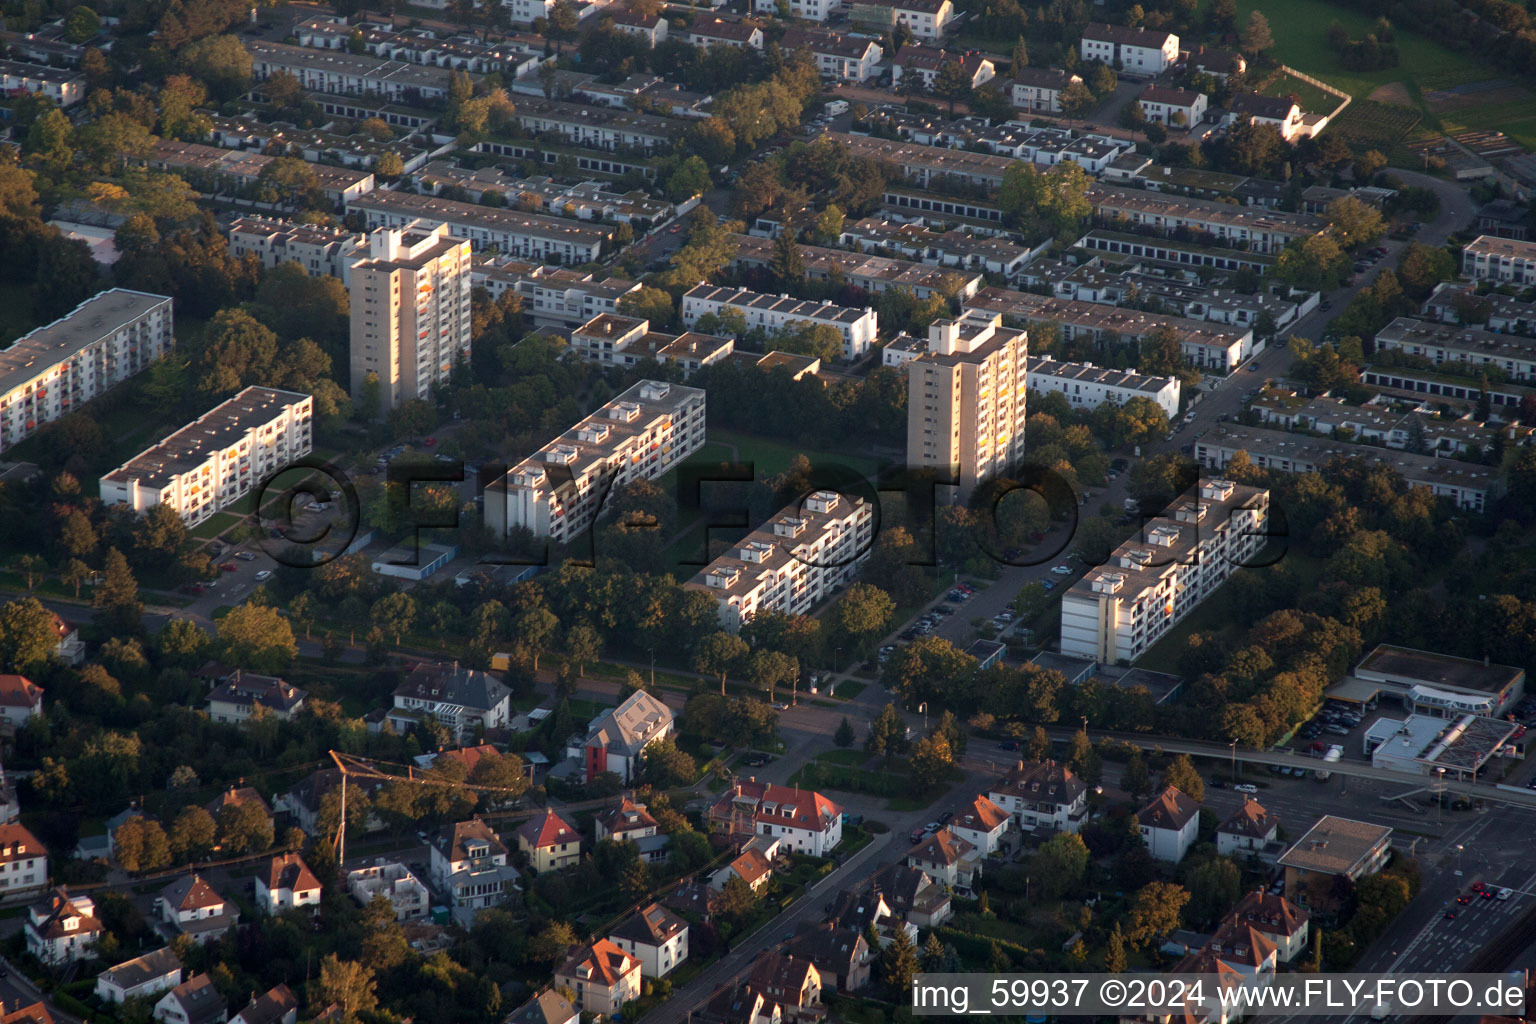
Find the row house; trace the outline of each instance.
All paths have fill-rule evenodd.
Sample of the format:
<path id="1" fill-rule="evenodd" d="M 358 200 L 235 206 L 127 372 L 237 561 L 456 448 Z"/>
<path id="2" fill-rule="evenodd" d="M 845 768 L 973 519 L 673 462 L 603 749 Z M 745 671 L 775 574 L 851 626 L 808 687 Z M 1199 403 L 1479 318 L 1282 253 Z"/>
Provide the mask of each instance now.
<path id="1" fill-rule="evenodd" d="M 1536 284 L 1536 242 L 1516 240 L 1489 235 L 1481 235 L 1463 247 L 1461 273 L 1474 281 L 1487 281 L 1524 287 Z"/>
<path id="2" fill-rule="evenodd" d="M 252 76 L 258 83 L 281 71 L 289 73 L 306 89 L 326 93 L 381 96 L 393 102 L 404 103 L 447 99 L 454 70 L 445 67 L 427 66 L 369 56 L 252 39 L 244 43 L 252 58 Z"/>
<path id="3" fill-rule="evenodd" d="M 879 33 L 891 32 L 898 25 L 905 26 L 915 39 L 923 43 L 941 42 L 951 29 L 957 17 L 955 6 L 948 0 L 853 0 L 850 15 L 852 22 L 863 30 Z"/>
<path id="4" fill-rule="evenodd" d="M 878 334 L 878 315 L 872 308 L 856 309 L 827 303 L 795 299 L 786 294 L 774 295 L 701 283 L 684 293 L 681 312 L 684 323 L 693 328 L 704 315 L 719 317 L 728 309 L 742 313 L 748 330 L 758 327 L 772 333 L 802 322 L 833 327 L 843 338 L 843 358 L 849 361 L 858 360 L 867 352 Z"/>
<path id="5" fill-rule="evenodd" d="M 1208 100 L 1205 94 L 1196 91 L 1158 86 L 1149 86 L 1138 96 L 1138 104 L 1147 121 L 1174 127 L 1192 127 L 1200 123 L 1205 115 Z"/>
<path id="6" fill-rule="evenodd" d="M 230 254 L 237 260 L 253 253 L 265 268 L 274 268 L 284 262 L 296 262 L 304 268 L 309 276 L 332 276 L 347 284 L 349 267 L 363 256 L 367 249 L 367 236 L 342 227 L 296 223 L 260 216 L 245 216 L 235 219 L 229 229 Z"/>
<path id="7" fill-rule="evenodd" d="M 399 191 L 388 191 L 359 196 L 348 201 L 348 211 L 362 215 L 370 231 L 382 228 L 400 229 L 413 226 L 433 229 L 446 225 L 453 239 L 467 239 L 475 252 L 494 249 L 497 253 L 552 264 L 578 265 L 595 261 L 611 247 L 614 231 L 610 227 L 581 223 L 574 220 L 507 209 L 501 209 Z"/>
<path id="8" fill-rule="evenodd" d="M 471 280 L 474 287 L 484 287 L 494 300 L 510 289 L 522 297 L 522 312 L 531 318 L 536 327 L 574 328 L 604 314 L 617 314 L 620 299 L 642 288 L 640 281 L 616 277 L 598 277 L 591 273 L 497 257 L 476 255 L 472 260 Z"/>
<path id="9" fill-rule="evenodd" d="M 1068 363 L 1041 357 L 1032 357 L 1028 359 L 1027 381 L 1030 389 L 1041 394 L 1061 393 L 1074 408 L 1090 410 L 1107 403 L 1121 405 L 1137 397 L 1155 402 L 1171 420 L 1178 416 L 1181 388 L 1178 377 L 1148 375 L 1099 367 L 1090 362 Z"/>

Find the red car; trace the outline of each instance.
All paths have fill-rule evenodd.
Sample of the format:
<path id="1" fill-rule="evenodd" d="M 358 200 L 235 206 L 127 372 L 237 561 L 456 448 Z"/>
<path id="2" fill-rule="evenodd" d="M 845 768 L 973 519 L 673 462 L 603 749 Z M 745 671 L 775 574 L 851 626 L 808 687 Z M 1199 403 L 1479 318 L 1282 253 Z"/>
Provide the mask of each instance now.
<path id="1" fill-rule="evenodd" d="M 1480 881 L 1478 881 L 1473 883 L 1471 887 L 1472 891 L 1480 893 L 1484 891 L 1485 885 Z"/>
<path id="2" fill-rule="evenodd" d="M 428 447 L 435 446 L 438 440 L 434 437 L 429 437 L 424 440 L 424 445 Z"/>
<path id="3" fill-rule="evenodd" d="M 225 562 L 218 567 L 225 572 L 233 572 L 237 571 L 238 567 L 234 562 Z"/>

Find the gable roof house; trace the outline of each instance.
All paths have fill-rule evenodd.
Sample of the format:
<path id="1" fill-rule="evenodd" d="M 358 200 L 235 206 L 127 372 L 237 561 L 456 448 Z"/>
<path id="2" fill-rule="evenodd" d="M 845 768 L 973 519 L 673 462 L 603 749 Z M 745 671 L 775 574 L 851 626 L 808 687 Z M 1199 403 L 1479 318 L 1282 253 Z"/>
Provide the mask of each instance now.
<path id="1" fill-rule="evenodd" d="M 621 781 L 627 783 L 633 780 L 640 766 L 640 757 L 646 747 L 671 735 L 674 727 L 674 714 L 661 700 L 644 691 L 637 691 L 617 707 L 606 711 L 592 722 L 584 745 L 585 779 L 589 784 L 602 772 L 611 772 L 618 775 Z"/>
<path id="2" fill-rule="evenodd" d="M 981 855 L 977 847 L 956 835 L 946 828 L 942 828 L 911 849 L 905 863 L 922 871 L 936 882 L 951 888 L 970 889 L 975 875 L 981 872 Z"/>
<path id="3" fill-rule="evenodd" d="M 1078 832 L 1086 815 L 1087 785 L 1066 766 L 1049 761 L 1019 761 L 1016 769 L 990 787 L 987 795 L 989 800 L 1002 809 L 1012 814 L 1021 831 L 1030 832 L 1042 827 L 1063 831 Z"/>
<path id="4" fill-rule="evenodd" d="M 175 931 L 200 943 L 208 943 L 223 937 L 239 920 L 239 911 L 232 906 L 195 872 L 178 878 L 163 889 L 155 900 L 155 908 L 161 920 Z"/>
<path id="5" fill-rule="evenodd" d="M 1097 60 L 1131 74 L 1153 75 L 1165 72 L 1179 57 L 1179 37 L 1169 32 L 1145 29 L 1138 29 L 1101 23 L 1090 23 L 1084 30 L 1081 37 L 1081 58 L 1086 61 Z"/>
<path id="6" fill-rule="evenodd" d="M 1229 967 L 1240 973 L 1255 976 L 1274 973 L 1277 961 L 1277 948 L 1275 942 L 1267 935 L 1241 919 L 1225 919 L 1218 927 L 1207 948 Z"/>
<path id="7" fill-rule="evenodd" d="M 725 791 L 710 809 L 709 820 L 712 829 L 729 832 L 737 841 L 744 841 L 752 835 L 771 835 L 779 839 L 787 849 L 816 856 L 826 856 L 841 842 L 842 808 L 815 791 L 757 782 L 750 778 Z"/>
<path id="8" fill-rule="evenodd" d="M 256 876 L 255 893 L 257 906 L 264 914 L 275 915 L 291 909 L 307 908 L 317 911 L 320 900 L 321 887 L 319 881 L 297 853 L 290 852 L 271 858 L 265 871 Z"/>
<path id="9" fill-rule="evenodd" d="M 62 965 L 95 956 L 95 944 L 104 932 L 104 927 L 94 915 L 94 902 L 88 895 L 71 896 L 66 887 L 55 887 L 42 901 L 32 905 L 24 922 L 25 939 L 27 951 L 45 965 Z"/>
<path id="10" fill-rule="evenodd" d="M 978 795 L 970 804 L 960 810 L 957 816 L 950 822 L 949 829 L 955 835 L 976 847 L 982 856 L 988 856 L 998 851 L 1002 841 L 1013 820 L 1010 815 L 985 795 Z"/>
<path id="11" fill-rule="evenodd" d="M 537 872 L 557 870 L 576 863 L 579 858 L 581 841 L 578 830 L 553 810 L 547 808 L 542 816 L 529 819 L 521 824 L 515 832 L 518 847 L 528 858 L 533 869 Z"/>
<path id="12" fill-rule="evenodd" d="M 758 957 L 746 981 L 748 987 L 763 994 L 768 1000 L 782 1006 L 786 1021 L 820 1016 L 822 983 L 820 972 L 811 961 L 794 956 L 765 951 Z"/>
<path id="13" fill-rule="evenodd" d="M 298 827 L 310 836 L 316 835 L 320 813 L 325 796 L 342 785 L 343 774 L 336 768 L 326 768 L 313 772 L 275 800 L 277 810 L 289 812 Z M 355 777 L 346 781 L 349 789 L 373 796 L 387 784 L 384 778 Z M 384 822 L 380 815 L 371 810 L 363 823 L 362 832 L 372 832 L 384 828 Z M 349 831 L 356 831 L 355 826 L 349 826 Z"/>
<path id="14" fill-rule="evenodd" d="M 1292 142 L 1305 133 L 1303 113 L 1297 105 L 1288 98 L 1267 96 L 1255 93 L 1240 93 L 1229 99 L 1228 106 L 1231 121 L 1244 121 L 1256 124 L 1266 124 L 1276 127 L 1287 142 Z"/>
<path id="15" fill-rule="evenodd" d="M 228 1011 L 223 999 L 207 974 L 198 974 L 176 986 L 168 992 L 154 1005 L 153 1018 L 161 1024 L 221 1024 L 228 1018 Z"/>
<path id="16" fill-rule="evenodd" d="M 547 990 L 539 994 L 509 1015 L 502 1024 L 579 1024 L 581 1011 L 557 991 Z"/>
<path id="17" fill-rule="evenodd" d="M 386 718 L 398 731 L 407 732 L 428 717 L 447 727 L 460 745 L 474 737 L 475 731 L 506 727 L 510 719 L 510 689 L 496 676 L 482 670 L 463 668 L 458 663 L 422 662 L 415 664 L 393 695 L 393 707 Z"/>
<path id="18" fill-rule="evenodd" d="M 661 831 L 658 822 L 648 812 L 646 805 L 635 802 L 625 795 L 616 807 L 604 811 L 594 817 L 594 835 L 597 842 L 608 839 L 633 843 L 637 848 L 643 861 L 656 862 L 665 858 L 669 837 Z"/>
<path id="19" fill-rule="evenodd" d="M 248 1006 L 233 1018 L 231 1024 L 297 1024 L 298 1000 L 286 984 L 279 984 L 253 1000 Z"/>
<path id="20" fill-rule="evenodd" d="M 642 977 L 663 977 L 688 957 L 688 941 L 689 927 L 686 921 L 656 902 L 640 910 L 609 932 L 608 939 L 622 950 L 640 961 Z"/>
<path id="21" fill-rule="evenodd" d="M 638 997 L 641 989 L 641 962 L 607 939 L 599 939 L 578 949 L 554 974 L 556 984 L 570 989 L 577 996 L 575 1001 L 584 1011 L 611 1016 L 620 1011 L 625 1003 Z"/>
<path id="22" fill-rule="evenodd" d="M 1143 840 L 1154 859 L 1179 863 L 1197 838 L 1200 804 L 1173 786 L 1168 786 L 1149 803 L 1138 812 L 1138 822 Z"/>
<path id="23" fill-rule="evenodd" d="M 711 888 L 723 890 L 732 878 L 739 878 L 747 884 L 755 894 L 760 894 L 773 878 L 773 860 L 762 849 L 749 846 L 726 865 L 719 869 L 711 876 L 710 883 Z"/>
<path id="24" fill-rule="evenodd" d="M 181 984 L 183 964 L 172 949 L 165 947 L 116 965 L 101 973 L 96 980 L 95 993 L 102 1002 L 120 1004 L 127 999 L 154 996 Z"/>
<path id="25" fill-rule="evenodd" d="M 1267 936 L 1275 946 L 1278 962 L 1289 963 L 1308 948 L 1310 914 L 1281 895 L 1272 895 L 1260 889 L 1246 893 L 1231 909 L 1223 919 L 1223 925 L 1240 923 Z"/>
<path id="26" fill-rule="evenodd" d="M 1241 808 L 1236 811 L 1216 829 L 1217 854 L 1224 857 L 1235 854 L 1255 857 L 1272 864 L 1284 848 L 1278 839 L 1279 821 L 1252 797 L 1248 797 Z"/>
<path id="27" fill-rule="evenodd" d="M 20 674 L 0 674 L 0 724 L 14 728 L 23 725 L 32 717 L 42 714 L 44 689 Z"/>
<path id="28" fill-rule="evenodd" d="M 864 934 L 852 928 L 827 925 L 797 934 L 785 947 L 792 956 L 808 960 L 815 965 L 825 983 L 830 982 L 836 989 L 846 992 L 856 991 L 869 983 L 874 955 Z"/>
<path id="29" fill-rule="evenodd" d="M 216 723 L 241 724 L 249 720 L 259 707 L 280 720 L 289 721 L 302 707 L 308 692 L 289 684 L 281 678 L 236 670 L 214 687 L 209 696 L 208 709 L 210 718 Z"/>
<path id="30" fill-rule="evenodd" d="M 892 864 L 876 874 L 871 883 L 872 890 L 912 929 L 914 940 L 917 927 L 934 927 L 948 920 L 953 914 L 952 898 L 943 885 L 937 883 L 922 870 L 903 864 Z"/>
<path id="31" fill-rule="evenodd" d="M 46 885 L 49 877 L 47 848 L 21 824 L 14 822 L 0 824 L 0 896 L 7 896 L 18 892 L 39 891 Z"/>

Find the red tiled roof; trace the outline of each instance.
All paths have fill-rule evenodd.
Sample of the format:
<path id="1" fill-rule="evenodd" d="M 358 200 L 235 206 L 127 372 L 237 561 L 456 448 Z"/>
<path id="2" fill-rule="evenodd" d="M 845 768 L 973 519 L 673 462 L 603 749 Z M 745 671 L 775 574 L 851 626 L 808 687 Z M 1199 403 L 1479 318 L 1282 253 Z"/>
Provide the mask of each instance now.
<path id="1" fill-rule="evenodd" d="M 517 830 L 517 835 L 536 849 L 540 849 L 580 840 L 578 830 L 551 809 L 547 809 L 541 818 L 534 818 L 524 822 Z"/>
<path id="2" fill-rule="evenodd" d="M 288 889 L 296 893 L 320 888 L 320 883 L 298 854 L 292 852 L 271 858 L 267 873 L 267 888 L 271 890 Z"/>
<path id="3" fill-rule="evenodd" d="M 956 863 L 977 849 L 973 844 L 955 835 L 947 829 L 941 829 L 909 852 L 908 859 L 951 865 Z"/>
<path id="4" fill-rule="evenodd" d="M 1144 826 L 1179 831 L 1193 818 L 1198 815 L 1200 804 L 1173 786 L 1169 786 L 1138 813 L 1138 822 Z"/>
<path id="5" fill-rule="evenodd" d="M 566 977 L 611 988 L 632 971 L 640 969 L 640 961 L 626 953 L 605 937 L 581 948 L 556 973 L 556 977 Z"/>
<path id="6" fill-rule="evenodd" d="M 23 859 L 28 859 L 47 855 L 47 849 L 27 828 L 17 823 L 0 824 L 0 865 Z"/>
<path id="7" fill-rule="evenodd" d="M 11 707 L 33 707 L 43 698 L 44 690 L 26 677 L 18 674 L 0 674 L 0 705 Z"/>
<path id="8" fill-rule="evenodd" d="M 1228 920 L 1240 920 L 1269 935 L 1291 936 L 1308 924 L 1309 916 L 1307 911 L 1279 895 L 1272 895 L 1261 890 L 1247 893 L 1227 914 Z"/>
<path id="9" fill-rule="evenodd" d="M 753 781 L 741 782 L 724 793 L 714 806 L 716 815 L 729 815 L 733 804 L 749 802 L 754 804 L 753 818 L 758 823 L 792 827 L 812 831 L 823 831 L 843 812 L 841 807 L 815 791 Z M 774 810 L 765 810 L 765 806 L 771 806 Z"/>
<path id="10" fill-rule="evenodd" d="M 987 797 L 979 794 L 973 802 L 962 811 L 954 824 L 965 829 L 987 833 L 991 832 L 1008 821 L 1011 816 Z"/>

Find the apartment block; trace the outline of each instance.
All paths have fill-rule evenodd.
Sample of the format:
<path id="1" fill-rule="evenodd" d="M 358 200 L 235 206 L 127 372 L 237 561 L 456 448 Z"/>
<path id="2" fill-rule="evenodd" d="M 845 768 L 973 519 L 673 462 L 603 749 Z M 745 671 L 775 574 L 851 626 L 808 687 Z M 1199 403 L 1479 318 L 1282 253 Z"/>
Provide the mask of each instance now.
<path id="1" fill-rule="evenodd" d="M 610 191 L 597 182 L 563 185 L 546 176 L 530 177 L 509 174 L 495 166 L 470 170 L 442 160 L 429 163 L 412 177 L 423 191 L 440 194 L 446 186 L 461 188 L 472 202 L 483 202 L 486 194 L 499 195 L 504 206 L 580 220 L 630 224 L 638 236 L 675 215 L 674 204 L 652 198 L 645 192 L 637 190 L 622 194 Z"/>
<path id="2" fill-rule="evenodd" d="M 618 300 L 642 287 L 639 281 L 614 277 L 600 278 L 582 272 L 513 260 L 477 255 L 472 260 L 472 283 L 474 287 L 484 287 L 494 299 L 511 290 L 521 296 L 523 312 L 531 318 L 535 326 L 576 327 L 604 313 L 616 313 Z"/>
<path id="3" fill-rule="evenodd" d="M 916 39 L 923 42 L 935 42 L 943 39 L 957 15 L 951 0 L 856 0 L 852 5 L 851 20 L 857 26 L 886 32 L 898 25 L 905 25 Z"/>
<path id="4" fill-rule="evenodd" d="M 726 309 L 737 309 L 744 315 L 748 328 L 761 327 L 770 332 L 801 322 L 831 326 L 843 336 L 843 358 L 851 361 L 863 357 L 878 334 L 878 315 L 872 308 L 858 309 L 811 301 L 794 299 L 787 295 L 774 296 L 742 289 L 727 288 L 701 283 L 683 294 L 682 320 L 691 327 L 705 314 L 718 315 Z"/>
<path id="5" fill-rule="evenodd" d="M 1028 387 L 1039 393 L 1057 392 L 1063 394 L 1074 408 L 1092 409 L 1106 403 L 1123 404 L 1133 398 L 1140 397 L 1153 401 L 1172 419 L 1178 415 L 1181 388 L 1179 378 L 1141 374 L 1099 367 L 1091 363 L 1071 363 L 1042 358 L 1030 358 L 1028 362 L 1027 379 Z"/>
<path id="6" fill-rule="evenodd" d="M 1060 95 L 1072 82 L 1082 82 L 1081 77 L 1073 73 L 1051 68 L 1027 68 L 1014 68 L 1009 90 L 1013 106 L 1029 112 L 1061 114 Z"/>
<path id="7" fill-rule="evenodd" d="M 38 427 L 66 415 L 142 370 L 174 346 L 172 300 L 168 297 L 119 288 L 102 291 L 54 322 L 31 331 L 0 352 L 0 451 L 33 434 Z"/>
<path id="8" fill-rule="evenodd" d="M 920 262 L 958 269 L 996 274 L 1013 280 L 1031 257 L 1031 251 L 1002 237 L 957 229 L 937 231 L 920 224 L 871 216 L 847 225 L 839 237 L 839 244 L 866 252 L 872 249 L 914 259 Z M 970 277 L 976 285 L 961 291 L 961 297 L 967 297 L 980 287 L 980 277 Z"/>
<path id="9" fill-rule="evenodd" d="M 1010 157 L 955 148 L 946 148 L 843 133 L 826 133 L 828 137 L 843 146 L 853 155 L 890 163 L 915 185 L 926 188 L 952 181 L 990 190 L 1000 188 L 1005 172 L 1017 161 Z"/>
<path id="10" fill-rule="evenodd" d="M 1463 247 L 1462 274 L 1476 281 L 1490 281 L 1526 286 L 1536 284 L 1536 242 L 1520 241 L 1488 235 L 1482 235 Z"/>
<path id="11" fill-rule="evenodd" d="M 695 19 L 688 29 L 687 42 L 693 46 L 707 48 L 719 46 L 742 49 L 762 50 L 765 36 L 760 28 L 747 22 L 728 21 L 718 18 L 700 16 Z"/>
<path id="12" fill-rule="evenodd" d="M 249 254 L 256 255 L 264 267 L 273 268 L 284 262 L 297 262 L 312 276 L 332 276 L 348 283 L 350 266 L 368 252 L 366 235 L 338 227 L 302 224 L 258 216 L 246 216 L 234 220 L 229 229 L 230 252 L 237 259 Z"/>
<path id="13" fill-rule="evenodd" d="M 1265 545 L 1269 506 L 1269 491 L 1220 479 L 1204 480 L 1112 553 L 1109 563 L 1092 569 L 1062 596 L 1060 653 L 1092 659 L 1104 665 L 1134 662 L 1175 624 L 1209 596 L 1240 566 L 1245 564 Z"/>
<path id="14" fill-rule="evenodd" d="M 659 381 L 641 381 L 520 463 L 484 490 L 484 521 L 499 537 L 520 528 L 561 543 L 572 541 L 595 521 L 610 490 L 636 479 L 655 479 L 703 445 L 705 434 L 705 394 L 702 390 Z"/>
<path id="15" fill-rule="evenodd" d="M 1513 382 L 1536 382 L 1536 338 L 1492 332 L 1487 330 L 1399 317 L 1377 332 L 1375 343 L 1378 351 L 1395 351 L 1428 359 L 1449 372 L 1476 377 L 1489 367 L 1503 370 Z"/>
<path id="16" fill-rule="evenodd" d="M 954 273 L 920 262 L 846 250 L 801 244 L 798 248 L 809 280 L 828 281 L 835 275 L 848 284 L 871 293 L 880 293 L 896 288 L 909 289 L 917 298 L 924 299 L 935 292 L 947 295 L 953 287 L 963 299 L 975 295 L 985 280 L 977 271 Z M 734 265 L 737 269 L 768 268 L 772 260 L 773 241 L 759 236 L 738 234 L 731 237 L 738 248 Z"/>
<path id="17" fill-rule="evenodd" d="M 682 129 L 682 123 L 656 115 L 596 107 L 559 100 L 522 95 L 517 99 L 514 117 L 524 130 L 532 134 L 552 135 L 574 145 L 606 151 L 624 150 L 648 153 L 671 147 L 674 136 Z"/>
<path id="18" fill-rule="evenodd" d="M 1140 95 L 1138 101 L 1142 112 L 1148 121 L 1179 127 L 1191 127 L 1198 124 L 1204 117 L 1208 101 L 1206 95 L 1196 91 L 1149 85 Z"/>
<path id="19" fill-rule="evenodd" d="M 1115 26 L 1102 23 L 1091 23 L 1084 29 L 1081 39 L 1081 58 L 1086 61 L 1099 61 L 1134 74 L 1161 74 L 1179 59 L 1180 41 L 1178 36 L 1168 32 Z"/>
<path id="20" fill-rule="evenodd" d="M 867 558 L 873 542 L 873 508 L 868 501 L 825 490 L 813 492 L 798 504 L 787 507 L 684 585 L 716 599 L 722 627 L 733 633 L 760 612 L 781 611 L 789 615 L 803 614 L 850 581 Z"/>
<path id="21" fill-rule="evenodd" d="M 244 42 L 252 58 L 252 76 L 258 83 L 280 70 L 292 74 L 305 89 L 328 93 L 384 96 L 395 103 L 447 99 L 453 70 L 447 67 L 427 66 L 376 57 L 251 39 Z"/>
<path id="22" fill-rule="evenodd" d="M 703 367 L 726 359 L 734 350 L 734 339 L 691 332 L 678 335 L 650 330 L 650 320 L 605 313 L 593 318 L 572 332 L 569 340 L 571 349 L 584 359 L 605 366 L 629 368 L 650 360 L 679 367 L 685 379 Z"/>
<path id="23" fill-rule="evenodd" d="M 313 403 L 311 395 L 252 385 L 100 479 L 100 494 L 103 505 L 126 505 L 140 514 L 159 504 L 171 507 L 191 527 L 238 501 L 273 475 L 313 451 Z"/>
<path id="24" fill-rule="evenodd" d="M 908 420 L 907 465 L 913 469 L 931 468 L 958 482 L 957 501 L 967 502 L 976 487 L 990 479 L 1005 475 L 1020 464 L 1024 451 L 1027 392 L 1027 332 L 1003 327 L 999 316 L 968 312 L 961 320 L 938 320 L 929 327 L 928 352 L 908 363 Z"/>
<path id="25" fill-rule="evenodd" d="M 625 9 L 616 10 L 606 9 L 602 16 L 611 20 L 613 30 L 645 39 L 652 49 L 667 39 L 670 26 L 668 20 L 660 15 L 645 15 Z"/>
<path id="26" fill-rule="evenodd" d="M 146 165 L 156 169 L 176 172 L 206 191 L 227 187 L 248 187 L 259 183 L 262 173 L 276 158 L 265 153 L 170 140 L 159 140 L 145 160 Z M 342 203 L 373 190 L 376 182 L 372 172 L 311 162 L 309 167 L 322 191 L 332 202 Z"/>
<path id="27" fill-rule="evenodd" d="M 432 227 L 446 224 L 454 236 L 468 240 L 472 248 L 478 251 L 494 247 L 500 254 L 556 264 L 573 265 L 596 261 L 613 238 L 613 228 L 582 224 L 572 220 L 491 207 L 402 192 L 374 192 L 348 201 L 348 211 L 362 213 L 370 230 L 382 227 L 403 227 L 417 222 Z"/>
<path id="28" fill-rule="evenodd" d="M 67 107 L 85 98 L 87 87 L 86 78 L 79 71 L 0 59 L 0 87 L 8 96 L 19 93 L 40 94 L 52 98 L 59 107 Z"/>
<path id="29" fill-rule="evenodd" d="M 471 248 L 469 240 L 451 235 L 447 224 L 418 223 L 398 228 L 379 228 L 369 234 L 368 258 L 356 262 L 350 270 L 351 324 L 350 355 L 353 402 L 363 400 L 370 373 L 376 376 L 379 387 L 378 416 L 383 416 L 406 401 L 430 398 L 434 388 L 447 382 L 457 361 L 469 359 L 471 344 Z"/>
<path id="30" fill-rule="evenodd" d="M 1334 459 L 1359 458 L 1387 466 L 1402 475 L 1409 486 L 1428 488 L 1435 496 L 1448 498 L 1461 507 L 1483 512 L 1504 489 L 1496 467 L 1351 443 L 1224 422 L 1205 432 L 1195 443 L 1195 456 L 1202 466 L 1217 470 L 1224 468 L 1238 451 L 1245 451 L 1254 467 L 1288 473 L 1322 472 Z"/>
<path id="31" fill-rule="evenodd" d="M 831 31 L 790 28 L 779 43 L 784 50 L 791 51 L 803 48 L 812 54 L 823 77 L 836 81 L 863 83 L 873 78 L 883 56 L 883 49 L 879 43 L 866 37 L 846 35 Z M 802 16 L 815 20 L 824 20 L 830 3 L 824 5 L 822 0 L 791 0 L 792 11 L 796 8 L 814 9 L 822 15 L 808 14 Z M 778 0 L 756 0 L 758 9 L 776 7 Z"/>
<path id="32" fill-rule="evenodd" d="M 843 11 L 845 6 L 841 0 L 789 0 L 789 15 L 795 18 L 824 23 L 835 14 Z M 777 0 L 754 0 L 753 12 L 760 15 L 777 16 L 780 12 Z"/>
<path id="33" fill-rule="evenodd" d="M 1246 206 L 1094 183 L 1086 193 L 1098 221 L 1110 224 L 1125 222 L 1142 227 L 1149 227 L 1169 236 L 1181 228 L 1207 234 L 1234 245 L 1245 245 L 1249 251 L 1265 254 L 1277 253 L 1293 240 L 1322 233 L 1328 227 L 1323 218 L 1310 214 L 1290 213 L 1258 206 Z"/>
<path id="34" fill-rule="evenodd" d="M 428 29 L 405 29 L 395 32 L 386 21 L 363 21 L 353 26 L 342 16 L 322 15 L 298 21 L 292 33 L 301 46 L 350 52 L 359 36 L 363 53 L 398 61 L 462 70 L 480 74 L 510 72 L 507 78 L 535 69 L 543 58 L 542 46 L 535 50 L 525 43 L 507 40 L 483 42 L 471 32 L 455 36 L 443 35 Z"/>

